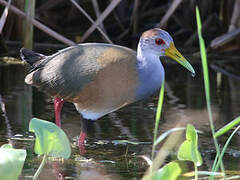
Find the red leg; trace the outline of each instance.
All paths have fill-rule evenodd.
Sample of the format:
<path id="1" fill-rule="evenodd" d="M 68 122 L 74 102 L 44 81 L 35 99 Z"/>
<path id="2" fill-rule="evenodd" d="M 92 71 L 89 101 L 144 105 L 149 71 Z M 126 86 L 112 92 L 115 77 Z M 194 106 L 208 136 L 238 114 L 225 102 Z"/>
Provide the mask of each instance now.
<path id="1" fill-rule="evenodd" d="M 85 132 L 81 131 L 78 139 L 78 148 L 79 146 L 80 155 L 84 155 L 86 152 L 84 143 L 87 135 Z"/>
<path id="2" fill-rule="evenodd" d="M 54 100 L 54 104 L 55 118 L 56 125 L 59 127 L 61 127 L 61 112 L 64 102 L 64 100 L 59 98 L 55 98 Z"/>
<path id="3" fill-rule="evenodd" d="M 78 140 L 78 144 L 79 150 L 81 155 L 84 155 L 86 153 L 85 146 L 85 140 L 87 136 L 88 122 L 89 121 L 85 119 L 81 119 L 81 130 Z"/>
<path id="4" fill-rule="evenodd" d="M 78 143 L 79 145 L 83 145 L 85 141 L 87 134 L 85 132 L 81 131 L 79 136 Z"/>

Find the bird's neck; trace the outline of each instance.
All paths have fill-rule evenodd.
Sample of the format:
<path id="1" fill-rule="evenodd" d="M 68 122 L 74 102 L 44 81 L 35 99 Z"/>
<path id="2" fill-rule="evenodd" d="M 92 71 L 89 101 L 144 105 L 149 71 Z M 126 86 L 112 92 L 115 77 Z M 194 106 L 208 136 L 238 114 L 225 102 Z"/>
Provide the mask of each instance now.
<path id="1" fill-rule="evenodd" d="M 139 79 L 139 87 L 137 91 L 137 95 L 136 99 L 141 99 L 144 97 L 152 95 L 153 93 L 161 87 L 162 80 L 164 79 L 164 69 L 160 60 L 158 56 L 153 54 L 154 53 L 149 52 L 141 47 L 141 45 L 138 45 L 137 56 L 137 67 Z"/>
<path id="2" fill-rule="evenodd" d="M 137 60 L 139 68 L 143 68 L 147 66 L 148 65 L 147 58 L 149 59 L 150 58 L 152 59 L 153 58 L 148 56 L 148 53 L 143 50 L 143 46 L 142 48 L 139 42 L 138 46 L 137 51 Z"/>
<path id="3" fill-rule="evenodd" d="M 137 56 L 138 64 L 140 67 L 138 68 L 146 68 L 148 66 L 156 65 L 160 65 L 161 63 L 159 59 L 159 56 L 155 54 L 148 51 L 149 50 L 144 49 L 144 46 L 141 46 L 140 42 L 138 45 L 137 52 Z"/>

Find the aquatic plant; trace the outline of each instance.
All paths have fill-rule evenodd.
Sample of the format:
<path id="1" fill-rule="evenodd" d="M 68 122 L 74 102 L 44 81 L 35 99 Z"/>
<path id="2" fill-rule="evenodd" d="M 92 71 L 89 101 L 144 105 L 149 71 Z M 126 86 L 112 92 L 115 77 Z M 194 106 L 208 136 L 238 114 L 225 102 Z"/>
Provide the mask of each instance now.
<path id="1" fill-rule="evenodd" d="M 186 139 L 180 146 L 178 150 L 178 160 L 173 161 L 163 166 L 162 168 L 158 169 L 161 165 L 155 161 L 159 159 L 159 154 L 153 159 L 156 146 L 157 145 L 164 140 L 174 132 L 183 131 L 186 128 L 180 127 L 174 128 L 167 131 L 161 135 L 157 139 L 157 132 L 163 103 L 164 85 L 162 87 L 160 93 L 156 116 L 155 124 L 153 145 L 152 152 L 152 160 L 148 160 L 150 167 L 150 171 L 148 171 L 142 179 L 147 180 L 167 179 L 174 180 L 179 178 L 183 179 L 193 175 L 192 173 L 187 173 L 188 169 L 186 166 L 186 162 L 192 161 L 194 165 L 195 169 L 194 175 L 196 180 L 198 179 L 198 175 L 205 175 L 210 176 L 210 179 L 214 179 L 214 176 L 223 176 L 225 179 L 225 172 L 222 159 L 229 143 L 236 132 L 240 129 L 240 125 L 236 128 L 228 138 L 222 150 L 220 150 L 217 138 L 227 132 L 240 123 L 240 117 L 235 118 L 235 119 L 216 132 L 215 131 L 212 115 L 211 102 L 208 67 L 205 43 L 201 33 L 201 22 L 200 15 L 198 7 L 196 7 L 196 18 L 198 30 L 199 43 L 202 62 L 203 74 L 204 79 L 205 95 L 210 125 L 213 140 L 215 145 L 216 151 L 216 155 L 215 160 L 212 166 L 212 170 L 210 172 L 206 171 L 198 171 L 197 167 L 202 164 L 202 158 L 200 153 L 198 149 L 198 138 L 196 129 L 192 125 L 188 125 L 186 131 Z M 217 172 L 220 165 L 222 173 Z"/>
<path id="2" fill-rule="evenodd" d="M 30 122 L 29 126 L 29 130 L 30 132 L 34 132 L 36 137 L 34 150 L 36 154 L 43 155 L 43 159 L 36 173 L 35 174 L 33 179 L 36 180 L 38 177 L 43 167 L 46 162 L 47 157 L 49 156 L 68 159 L 69 158 L 71 153 L 71 149 L 69 141 L 66 135 L 62 129 L 61 129 L 53 123 L 36 118 L 33 118 Z"/>
<path id="3" fill-rule="evenodd" d="M 1 146 L 0 151 L 0 174 L 1 180 L 17 180 L 22 170 L 26 156 L 27 155 L 26 150 L 22 149 L 17 149 L 13 148 L 11 144 L 5 144 Z"/>

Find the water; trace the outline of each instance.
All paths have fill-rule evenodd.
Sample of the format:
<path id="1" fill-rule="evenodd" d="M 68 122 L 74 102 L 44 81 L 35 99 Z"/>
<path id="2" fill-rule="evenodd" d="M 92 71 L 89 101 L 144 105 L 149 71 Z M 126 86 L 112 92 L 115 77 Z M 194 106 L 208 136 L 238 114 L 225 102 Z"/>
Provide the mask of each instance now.
<path id="1" fill-rule="evenodd" d="M 65 103 L 62 114 L 62 127 L 70 139 L 72 146 L 72 154 L 69 160 L 64 161 L 49 161 L 45 167 L 40 179 L 56 179 L 61 176 L 67 179 L 140 179 L 148 167 L 146 162 L 138 156 L 143 155 L 151 156 L 151 144 L 153 137 L 154 121 L 158 97 L 158 92 L 155 95 L 142 101 L 130 105 L 100 119 L 91 125 L 88 133 L 88 137 L 84 155 L 80 155 L 76 142 L 81 129 L 80 116 L 72 104 Z M 6 112 L 6 117 L 3 113 L 0 117 L 0 145 L 10 142 L 17 148 L 26 148 L 28 153 L 21 179 L 30 179 L 40 164 L 41 160 L 33 151 L 34 141 L 32 134 L 28 132 L 28 122 L 32 116 L 47 120 L 54 122 L 54 115 L 52 98 L 40 92 L 36 89 L 28 86 L 24 83 L 24 78 L 27 71 L 25 67 L 21 65 L 10 65 L 6 66 L 0 66 L 0 94 L 5 104 Z M 200 169 L 205 170 L 210 170 L 215 156 L 214 144 L 211 138 L 211 133 L 206 108 L 202 75 L 200 60 L 198 58 L 193 65 L 197 75 L 193 78 L 190 73 L 179 65 L 164 63 L 166 72 L 165 96 L 163 110 L 163 115 L 160 124 L 160 133 L 177 126 L 184 127 L 189 123 L 193 124 L 196 129 L 203 131 L 199 136 L 199 147 L 202 154 L 204 163 Z M 240 109 L 240 81 L 237 79 L 239 66 L 235 60 L 227 57 L 221 57 L 221 61 L 216 56 L 209 62 L 214 62 L 215 66 L 223 68 L 231 74 L 221 74 L 210 68 L 211 96 L 214 122 L 217 129 L 221 127 L 239 115 Z M 239 135 L 237 134 L 232 140 L 224 159 L 226 170 L 239 170 L 240 152 Z M 119 140 L 127 140 L 141 143 L 135 145 L 124 143 L 120 143 Z M 219 139 L 221 145 L 223 145 L 229 135 L 229 133 Z M 169 161 L 176 153 L 172 152 Z"/>

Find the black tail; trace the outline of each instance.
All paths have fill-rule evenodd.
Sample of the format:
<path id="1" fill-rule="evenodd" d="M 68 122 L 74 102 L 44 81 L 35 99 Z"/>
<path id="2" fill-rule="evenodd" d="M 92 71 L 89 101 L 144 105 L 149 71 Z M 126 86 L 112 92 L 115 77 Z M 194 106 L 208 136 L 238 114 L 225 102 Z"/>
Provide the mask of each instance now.
<path id="1" fill-rule="evenodd" d="M 41 60 L 45 58 L 47 56 L 42 55 L 44 54 L 37 53 L 28 49 L 24 48 L 21 48 L 20 51 L 20 56 L 22 60 L 27 62 L 28 63 L 32 66 L 34 66 L 34 64 Z"/>

